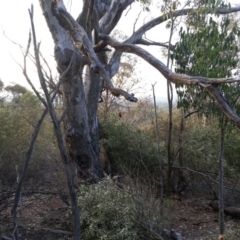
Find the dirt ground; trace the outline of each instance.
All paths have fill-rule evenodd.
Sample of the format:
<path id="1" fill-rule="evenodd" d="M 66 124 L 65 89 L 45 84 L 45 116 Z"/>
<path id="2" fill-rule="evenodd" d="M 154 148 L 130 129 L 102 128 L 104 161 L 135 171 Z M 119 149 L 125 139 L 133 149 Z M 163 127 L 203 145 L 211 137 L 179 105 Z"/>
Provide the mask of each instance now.
<path id="1" fill-rule="evenodd" d="M 21 239 L 28 240 L 52 240 L 56 239 L 60 240 L 65 239 L 72 239 L 71 232 L 72 232 L 71 219 L 69 212 L 69 208 L 60 197 L 55 195 L 51 196 L 35 195 L 34 196 L 25 198 L 23 204 L 21 213 L 18 220 L 19 226 L 19 231 L 22 237 Z M 174 201 L 173 205 L 167 210 L 171 216 L 171 228 L 178 232 L 183 236 L 185 240 L 216 240 L 218 237 L 218 213 L 211 210 L 208 206 L 209 201 L 202 198 L 194 198 L 190 199 L 186 199 L 181 201 Z M 240 220 L 232 219 L 226 216 L 226 230 L 227 236 L 226 240 L 236 240 L 240 239 Z M 0 236 L 11 236 L 13 232 L 10 215 L 10 209 L 6 209 L 0 218 Z M 63 233 L 59 232 L 51 232 L 54 230 L 60 230 L 64 231 Z"/>
<path id="2" fill-rule="evenodd" d="M 19 228 L 19 232 L 21 235 L 21 240 L 51 240 L 72 239 L 71 218 L 69 212 L 69 208 L 62 200 L 58 195 L 47 196 L 38 194 L 30 197 L 23 198 L 22 210 L 19 213 L 18 220 Z M 0 219 L 0 236 L 6 236 L 10 237 L 13 232 L 12 221 L 11 223 L 10 213 L 11 209 L 8 209 L 3 212 L 3 215 Z M 52 230 L 61 230 L 65 233 L 57 232 L 52 232 Z"/>
<path id="3" fill-rule="evenodd" d="M 214 240 L 218 239 L 219 227 L 218 212 L 214 212 L 209 206 L 209 201 L 202 198 L 191 198 L 193 199 L 188 199 L 181 201 L 177 201 L 172 209 L 170 209 L 171 214 L 173 217 L 172 221 L 173 227 L 177 232 L 181 233 L 185 240 Z M 230 239 L 235 240 L 240 239 L 240 220 L 232 219 L 231 217 L 225 216 L 226 236 L 226 240 Z"/>

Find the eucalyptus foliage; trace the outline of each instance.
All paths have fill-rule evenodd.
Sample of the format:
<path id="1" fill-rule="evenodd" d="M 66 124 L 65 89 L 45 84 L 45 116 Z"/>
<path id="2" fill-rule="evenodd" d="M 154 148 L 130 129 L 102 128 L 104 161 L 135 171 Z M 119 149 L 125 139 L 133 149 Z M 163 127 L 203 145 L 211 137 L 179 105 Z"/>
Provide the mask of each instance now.
<path id="1" fill-rule="evenodd" d="M 105 147 L 108 151 L 113 161 L 124 170 L 124 172 L 134 177 L 137 177 L 145 181 L 151 181 L 155 178 L 159 178 L 159 167 L 157 157 L 157 145 L 154 137 L 150 136 L 149 132 L 137 128 L 136 126 L 124 123 L 122 120 L 112 115 L 104 119 L 101 123 L 101 132 L 102 130 L 101 142 Z M 163 149 L 161 149 L 163 155 Z"/>
<path id="2" fill-rule="evenodd" d="M 208 19 L 205 15 L 204 19 L 196 18 L 201 22 L 195 21 L 191 22 L 185 30 L 182 26 L 179 32 L 180 39 L 175 46 L 172 56 L 176 63 L 176 67 L 175 72 L 183 74 L 187 74 L 191 76 L 200 76 L 214 78 L 223 78 L 233 76 L 233 70 L 236 69 L 238 62 L 238 54 L 239 50 L 236 41 L 240 34 L 239 25 L 227 16 L 220 19 L 211 15 Z M 207 113 L 216 112 L 216 105 L 210 95 L 199 86 L 195 87 L 189 85 L 185 86 L 177 84 L 178 103 L 178 107 L 182 107 L 185 111 L 192 108 Z M 235 103 L 238 92 L 238 85 L 226 85 L 221 88 L 231 103 Z"/>

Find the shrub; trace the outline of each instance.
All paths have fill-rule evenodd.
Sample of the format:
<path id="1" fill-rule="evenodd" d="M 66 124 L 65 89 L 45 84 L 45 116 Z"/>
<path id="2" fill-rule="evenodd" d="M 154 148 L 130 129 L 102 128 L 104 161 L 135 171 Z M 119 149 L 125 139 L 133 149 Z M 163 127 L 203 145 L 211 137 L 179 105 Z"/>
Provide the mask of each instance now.
<path id="1" fill-rule="evenodd" d="M 240 140 L 239 133 L 239 129 L 232 129 L 234 130 L 229 129 L 232 131 L 227 132 L 225 140 L 224 156 L 225 156 L 227 166 L 226 171 L 226 176 L 228 176 L 232 178 L 238 178 L 239 180 L 240 166 L 240 160 L 239 162 L 240 154 L 240 150 L 239 146 Z"/>
<path id="2" fill-rule="evenodd" d="M 80 188 L 79 205 L 81 213 L 81 222 L 83 239 L 88 240 L 88 239 L 117 240 L 123 239 L 126 240 L 142 239 L 147 236 L 158 240 L 163 226 L 163 218 L 160 217 L 160 204 L 159 200 L 153 197 L 152 193 L 146 188 L 128 186 L 124 189 L 117 187 L 117 184 L 113 180 L 107 177 L 105 179 L 97 184 L 88 186 L 83 184 Z"/>
<path id="3" fill-rule="evenodd" d="M 101 142 L 107 150 L 111 157 L 114 162 L 123 169 L 124 172 L 134 177 L 140 178 L 141 180 L 156 179 L 159 177 L 159 165 L 157 151 L 157 144 L 155 138 L 149 134 L 148 130 L 143 130 L 139 129 L 135 126 L 124 122 L 113 116 L 110 116 L 101 122 Z"/>

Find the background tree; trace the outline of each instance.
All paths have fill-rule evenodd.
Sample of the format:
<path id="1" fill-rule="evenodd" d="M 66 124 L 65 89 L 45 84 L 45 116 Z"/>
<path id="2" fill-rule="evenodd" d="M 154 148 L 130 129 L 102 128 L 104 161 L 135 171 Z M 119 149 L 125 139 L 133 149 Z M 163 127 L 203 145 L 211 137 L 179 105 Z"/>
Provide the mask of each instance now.
<path id="1" fill-rule="evenodd" d="M 16 85 L 9 85 L 5 87 L 5 90 L 11 93 L 12 97 L 13 97 L 13 101 L 16 103 L 18 103 L 20 96 L 26 93 L 27 91 L 28 90 L 24 87 L 18 84 L 14 84 Z"/>

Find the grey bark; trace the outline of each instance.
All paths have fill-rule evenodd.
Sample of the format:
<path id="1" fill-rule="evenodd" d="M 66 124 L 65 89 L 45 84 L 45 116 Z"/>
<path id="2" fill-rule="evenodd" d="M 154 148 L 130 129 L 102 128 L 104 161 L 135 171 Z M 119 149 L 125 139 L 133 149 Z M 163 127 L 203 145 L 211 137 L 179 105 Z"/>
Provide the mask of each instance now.
<path id="1" fill-rule="evenodd" d="M 51 2 L 49 1 L 40 0 L 41 7 L 55 43 L 55 58 L 58 65 L 58 70 L 61 75 L 64 72 L 68 66 L 72 58 L 74 58 L 74 66 L 69 74 L 66 75 L 62 85 L 63 99 L 64 108 L 67 110 L 63 121 L 65 134 L 65 141 L 68 148 L 68 155 L 71 161 L 77 168 L 78 176 L 82 179 L 95 182 L 103 176 L 98 159 L 99 150 L 98 149 L 98 137 L 99 139 L 97 116 L 97 110 L 98 96 L 100 85 L 100 81 L 97 79 L 92 80 L 90 84 L 91 85 L 90 90 L 86 96 L 84 91 L 82 75 L 83 71 L 83 68 L 87 62 L 86 56 L 81 55 L 72 42 L 69 35 L 59 24 L 56 18 L 52 15 Z M 62 9 L 65 9 L 62 1 L 60 1 Z M 93 95 L 90 91 L 96 91 L 97 93 Z M 95 86 L 91 87 L 95 82 Z"/>
<path id="2" fill-rule="evenodd" d="M 113 95 L 118 96 L 123 95 L 128 101 L 138 101 L 135 97 L 121 89 L 116 88 L 113 86 L 109 72 L 104 48 L 99 48 L 97 53 L 95 53 L 94 45 L 98 43 L 98 32 L 110 33 L 120 19 L 122 13 L 127 6 L 133 2 L 133 0 L 111 1 L 104 1 L 98 0 L 84 1 L 82 12 L 76 21 L 72 17 L 66 10 L 63 0 L 55 1 L 39 0 L 47 23 L 55 44 L 55 58 L 58 65 L 58 70 L 60 74 L 66 69 L 73 56 L 75 64 L 72 70 L 64 80 L 62 85 L 63 99 L 63 103 L 66 110 L 66 116 L 63 121 L 64 122 L 65 140 L 68 150 L 68 154 L 71 160 L 78 168 L 78 174 L 81 179 L 96 182 L 103 176 L 98 159 L 99 153 L 99 149 L 98 145 L 99 139 L 99 129 L 97 117 L 98 103 L 99 97 L 102 89 L 103 83 Z M 87 75 L 83 77 L 83 69 L 86 66 Z M 94 30 L 95 36 L 91 37 Z M 84 77 L 85 82 L 85 87 L 83 82 Z"/>

